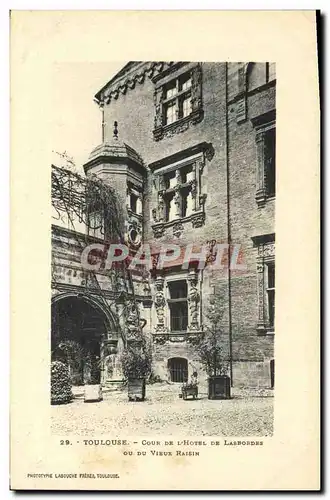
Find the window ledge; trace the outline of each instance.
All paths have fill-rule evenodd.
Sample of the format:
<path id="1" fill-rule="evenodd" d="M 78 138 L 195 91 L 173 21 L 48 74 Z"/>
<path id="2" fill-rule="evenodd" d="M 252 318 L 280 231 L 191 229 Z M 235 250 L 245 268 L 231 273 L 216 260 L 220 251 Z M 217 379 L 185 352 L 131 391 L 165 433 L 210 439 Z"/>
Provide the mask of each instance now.
<path id="1" fill-rule="evenodd" d="M 257 335 L 260 336 L 273 336 L 275 335 L 275 331 L 274 328 L 263 326 L 258 326 L 257 329 Z"/>
<path id="2" fill-rule="evenodd" d="M 139 213 L 133 211 L 131 208 L 127 207 L 127 211 L 129 215 L 137 217 L 137 218 L 142 220 L 143 218 L 143 214 L 139 214 Z"/>
<path id="3" fill-rule="evenodd" d="M 262 207 L 264 207 L 266 204 L 267 203 L 275 200 L 276 196 L 277 195 L 273 195 L 269 196 L 264 192 L 257 192 L 256 197 L 256 202 L 259 208 Z"/>
<path id="4" fill-rule="evenodd" d="M 152 225 L 152 228 L 155 238 L 159 238 L 163 236 L 167 228 L 173 227 L 173 236 L 180 236 L 183 231 L 183 224 L 191 222 L 193 227 L 195 228 L 203 226 L 205 221 L 205 214 L 203 211 L 199 211 L 193 213 L 187 217 L 179 218 L 169 221 L 156 223 Z"/>
<path id="5" fill-rule="evenodd" d="M 153 133 L 155 141 L 158 141 L 166 137 L 171 137 L 177 133 L 181 133 L 185 131 L 192 125 L 199 123 L 203 118 L 204 114 L 202 108 L 194 111 L 187 116 L 179 119 L 168 125 L 161 126 L 154 129 Z"/>
<path id="6" fill-rule="evenodd" d="M 200 330 L 198 331 L 169 332 L 159 333 L 153 334 L 153 342 L 157 344 L 164 344 L 168 342 L 175 343 L 183 342 L 187 342 L 193 344 L 198 343 L 200 338 L 204 331 Z"/>

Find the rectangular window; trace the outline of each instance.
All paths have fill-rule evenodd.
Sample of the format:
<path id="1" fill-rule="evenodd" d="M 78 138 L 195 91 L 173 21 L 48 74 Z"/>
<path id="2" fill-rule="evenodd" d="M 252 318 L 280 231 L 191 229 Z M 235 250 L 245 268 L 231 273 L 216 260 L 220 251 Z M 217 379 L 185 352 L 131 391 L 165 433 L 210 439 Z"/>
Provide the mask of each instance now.
<path id="1" fill-rule="evenodd" d="M 202 96 L 202 63 L 192 62 L 177 62 L 166 68 L 158 74 L 151 78 L 155 85 L 154 92 L 154 99 L 155 111 L 153 135 L 155 140 L 158 141 L 166 137 L 172 136 L 175 132 L 181 132 L 197 124 L 204 119 Z M 182 121 L 184 121 L 184 127 L 182 127 Z"/>
<path id="2" fill-rule="evenodd" d="M 88 234 L 91 236 L 104 239 L 103 228 L 103 218 L 100 212 L 98 211 L 94 211 L 89 214 L 89 221 Z"/>
<path id="3" fill-rule="evenodd" d="M 163 107 L 164 105 L 164 125 L 168 125 L 182 118 L 189 116 L 192 110 L 191 105 L 191 80 L 190 73 L 183 75 L 164 86 L 163 94 L 164 102 Z"/>
<path id="4" fill-rule="evenodd" d="M 191 184 L 186 184 L 190 181 L 194 180 L 194 174 L 193 165 L 187 165 L 185 166 L 167 173 L 163 177 L 163 183 L 166 191 L 164 195 L 165 209 L 165 221 L 170 221 L 176 218 L 181 218 L 189 216 L 193 211 L 194 202 L 192 196 L 192 188 Z M 177 193 L 176 195 L 178 207 L 174 204 L 174 190 L 175 188 Z"/>
<path id="5" fill-rule="evenodd" d="M 276 186 L 276 140 L 275 127 L 265 132 L 264 145 L 264 151 L 265 173 L 265 179 L 266 195 L 270 197 L 271 196 L 275 196 Z"/>
<path id="6" fill-rule="evenodd" d="M 267 290 L 268 310 L 268 314 L 269 326 L 274 329 L 275 311 L 275 263 L 271 263 L 267 265 Z"/>
<path id="7" fill-rule="evenodd" d="M 191 99 L 190 95 L 180 99 L 179 104 L 179 118 L 182 118 L 188 116 L 191 112 Z"/>
<path id="8" fill-rule="evenodd" d="M 164 181 L 165 189 L 171 189 L 175 187 L 176 183 L 176 172 L 174 171 L 172 171 L 164 175 Z"/>
<path id="9" fill-rule="evenodd" d="M 131 193 L 130 196 L 130 209 L 135 213 L 137 213 L 137 204 L 138 198 L 135 194 Z"/>
<path id="10" fill-rule="evenodd" d="M 166 124 L 170 124 L 176 121 L 176 105 L 175 101 L 172 101 L 166 104 L 165 105 L 165 122 Z"/>
<path id="11" fill-rule="evenodd" d="M 179 332 L 186 331 L 188 326 L 188 313 L 187 290 L 187 284 L 186 280 L 180 280 L 176 281 L 170 282 L 168 284 L 169 293 L 169 297 L 168 301 L 170 312 L 170 321 L 171 331 L 174 332 L 178 331 Z"/>
<path id="12" fill-rule="evenodd" d="M 190 74 L 187 74 L 180 77 L 179 82 L 179 89 L 182 90 L 187 90 L 191 88 L 191 79 Z"/>
<path id="13" fill-rule="evenodd" d="M 173 191 L 164 195 L 165 211 L 165 220 L 168 221 L 174 220 L 176 216 L 174 198 L 174 193 Z"/>
<path id="14" fill-rule="evenodd" d="M 175 80 L 172 82 L 169 83 L 171 84 L 166 85 L 165 90 L 165 95 L 166 99 L 168 99 L 173 97 L 176 95 L 177 91 L 176 81 Z"/>

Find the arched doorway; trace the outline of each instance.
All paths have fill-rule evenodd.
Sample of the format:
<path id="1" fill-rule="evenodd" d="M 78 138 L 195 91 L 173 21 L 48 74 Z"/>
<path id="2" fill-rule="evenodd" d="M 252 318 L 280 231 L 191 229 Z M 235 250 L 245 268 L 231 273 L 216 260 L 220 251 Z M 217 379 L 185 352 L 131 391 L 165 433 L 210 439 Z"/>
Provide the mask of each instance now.
<path id="1" fill-rule="evenodd" d="M 168 361 L 168 368 L 170 375 L 170 380 L 173 382 L 181 382 L 179 383 L 187 382 L 188 378 L 188 363 L 187 359 L 179 357 L 173 357 L 175 358 L 170 358 Z"/>
<path id="2" fill-rule="evenodd" d="M 102 341 L 109 330 L 109 322 L 105 313 L 95 300 L 83 295 L 65 295 L 54 297 L 52 305 L 51 338 L 51 347 L 52 359 L 57 359 L 65 361 L 69 364 L 73 385 L 80 385 L 87 381 L 95 383 L 101 383 L 101 347 Z"/>

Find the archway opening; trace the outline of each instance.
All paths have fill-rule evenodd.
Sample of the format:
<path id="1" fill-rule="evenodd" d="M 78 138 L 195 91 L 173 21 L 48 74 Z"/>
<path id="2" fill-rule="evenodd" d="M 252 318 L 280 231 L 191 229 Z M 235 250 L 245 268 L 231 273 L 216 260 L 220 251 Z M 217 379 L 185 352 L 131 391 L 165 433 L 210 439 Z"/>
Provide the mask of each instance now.
<path id="1" fill-rule="evenodd" d="M 101 343 L 106 333 L 106 329 L 107 319 L 103 311 L 96 305 L 90 302 L 84 297 L 69 296 L 59 299 L 52 304 L 51 343 L 52 360 L 61 360 L 68 364 L 73 385 L 81 385 L 85 383 L 100 383 L 101 379 Z"/>
<path id="2" fill-rule="evenodd" d="M 170 358 L 168 361 L 168 367 L 170 375 L 170 378 L 172 382 L 181 382 L 179 383 L 187 382 L 188 378 L 188 363 L 187 359 L 179 357 L 174 357 L 176 358 Z"/>

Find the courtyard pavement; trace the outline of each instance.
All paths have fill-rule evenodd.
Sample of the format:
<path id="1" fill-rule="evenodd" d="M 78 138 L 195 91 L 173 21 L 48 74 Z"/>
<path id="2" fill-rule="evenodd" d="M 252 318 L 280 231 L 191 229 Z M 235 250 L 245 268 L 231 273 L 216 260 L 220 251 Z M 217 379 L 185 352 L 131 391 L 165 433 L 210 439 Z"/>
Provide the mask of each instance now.
<path id="1" fill-rule="evenodd" d="M 106 434 L 112 437 L 169 435 L 176 436 L 188 435 L 203 436 L 270 436 L 273 432 L 273 390 L 232 390 L 232 400 L 207 400 L 206 386 L 199 389 L 199 396 L 197 400 L 183 400 L 179 398 L 180 390 L 180 384 L 155 384 L 146 386 L 146 400 L 142 402 L 129 402 L 126 389 L 104 393 L 104 400 L 98 403 L 84 403 L 83 397 L 79 397 L 80 392 L 76 389 L 77 396 L 70 404 L 51 406 L 52 424 L 52 433 L 58 435 L 78 435 L 91 437 Z"/>

